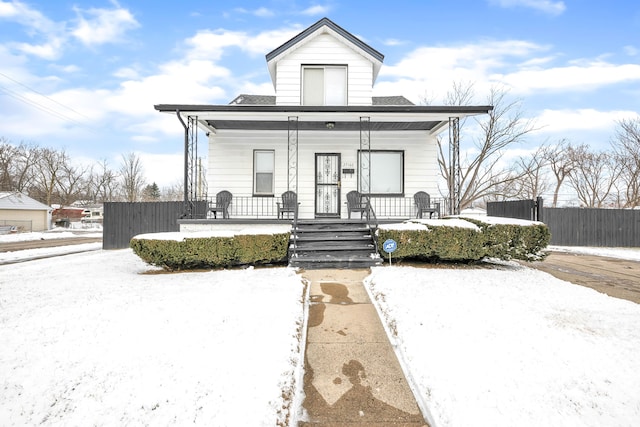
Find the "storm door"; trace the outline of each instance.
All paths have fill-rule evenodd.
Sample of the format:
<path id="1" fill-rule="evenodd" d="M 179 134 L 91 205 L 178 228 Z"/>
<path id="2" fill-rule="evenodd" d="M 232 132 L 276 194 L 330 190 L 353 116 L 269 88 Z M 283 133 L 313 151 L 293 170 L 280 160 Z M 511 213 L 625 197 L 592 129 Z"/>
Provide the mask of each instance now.
<path id="1" fill-rule="evenodd" d="M 316 153 L 315 172 L 315 217 L 340 217 L 340 188 L 341 184 L 340 167 L 340 154 L 330 153 Z"/>

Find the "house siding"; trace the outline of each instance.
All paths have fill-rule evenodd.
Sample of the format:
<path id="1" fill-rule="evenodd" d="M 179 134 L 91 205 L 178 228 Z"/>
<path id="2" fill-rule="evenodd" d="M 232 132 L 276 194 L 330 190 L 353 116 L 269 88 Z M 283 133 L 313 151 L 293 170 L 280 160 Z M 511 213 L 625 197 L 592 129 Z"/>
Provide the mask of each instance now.
<path id="1" fill-rule="evenodd" d="M 373 65 L 369 60 L 330 35 L 323 34 L 316 37 L 293 51 L 277 63 L 276 82 L 276 105 L 301 105 L 301 65 L 346 65 L 348 69 L 348 105 L 372 105 Z"/>
<path id="2" fill-rule="evenodd" d="M 275 149 L 275 198 L 288 189 L 288 157 L 287 132 L 279 131 L 266 131 L 250 133 L 234 131 L 219 132 L 209 145 L 209 161 L 208 182 L 211 195 L 225 189 L 239 197 L 251 197 L 253 190 L 253 150 L 258 149 Z M 313 218 L 315 214 L 315 153 L 337 153 L 341 155 L 341 169 L 348 168 L 357 170 L 358 166 L 359 132 L 321 131 L 300 131 L 298 138 L 298 199 L 300 203 L 299 214 L 301 218 Z M 416 191 L 426 191 L 438 197 L 437 141 L 426 132 L 414 131 L 399 132 L 371 132 L 371 150 L 404 150 L 404 196 L 411 197 Z M 341 217 L 346 218 L 346 195 L 349 191 L 357 189 L 358 175 L 342 176 L 341 197 Z"/>

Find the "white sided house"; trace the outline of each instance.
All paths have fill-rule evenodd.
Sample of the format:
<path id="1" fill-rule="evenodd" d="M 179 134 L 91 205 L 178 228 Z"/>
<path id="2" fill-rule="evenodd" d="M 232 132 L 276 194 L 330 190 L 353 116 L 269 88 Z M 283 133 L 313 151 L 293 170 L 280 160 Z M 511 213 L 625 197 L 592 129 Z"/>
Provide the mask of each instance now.
<path id="1" fill-rule="evenodd" d="M 378 219 L 405 219 L 421 214 L 416 209 L 414 194 L 421 191 L 430 194 L 432 203 L 441 196 L 437 185 L 439 176 L 437 135 L 448 132 L 454 147 L 458 139 L 458 119 L 488 113 L 492 106 L 418 106 L 401 96 L 373 97 L 373 88 L 385 58 L 382 54 L 325 17 L 266 55 L 267 66 L 275 89 L 275 96 L 239 95 L 228 105 L 159 104 L 154 108 L 161 112 L 176 114 L 185 131 L 185 218 L 218 219 L 291 219 L 290 212 L 281 212 L 283 192 L 291 191 L 296 193 L 299 219 L 335 219 L 360 218 L 364 213 L 350 210 L 346 194 L 356 190 Z M 217 194 L 227 190 L 232 196 L 228 212 L 202 211 L 197 202 L 206 199 L 214 206 Z M 198 130 L 207 135 L 208 150 L 205 182 L 197 164 Z M 453 213 L 456 195 L 439 200 L 437 215 Z"/>

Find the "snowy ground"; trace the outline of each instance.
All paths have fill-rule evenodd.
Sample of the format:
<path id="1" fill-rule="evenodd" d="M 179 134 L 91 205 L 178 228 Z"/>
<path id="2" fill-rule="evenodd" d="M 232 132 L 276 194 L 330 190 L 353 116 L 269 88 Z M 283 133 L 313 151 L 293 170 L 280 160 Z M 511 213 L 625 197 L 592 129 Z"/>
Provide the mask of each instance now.
<path id="1" fill-rule="evenodd" d="M 284 419 L 282 391 L 292 392 L 300 364 L 299 328 L 303 320 L 303 284 L 292 269 L 280 268 L 170 274 L 143 274 L 151 270 L 129 250 L 91 252 L 0 267 L 0 419 L 3 425 L 43 424 L 48 425 L 181 425 L 186 424 L 226 426 L 273 425 Z M 428 269 L 386 266 L 374 268 L 366 283 L 390 329 L 397 332 L 396 343 L 420 401 L 429 409 L 436 426 L 636 426 L 640 424 L 640 305 L 555 279 L 548 274 L 504 262 L 491 268 L 457 269 Z M 632 259 L 637 250 L 599 250 L 595 253 Z"/>

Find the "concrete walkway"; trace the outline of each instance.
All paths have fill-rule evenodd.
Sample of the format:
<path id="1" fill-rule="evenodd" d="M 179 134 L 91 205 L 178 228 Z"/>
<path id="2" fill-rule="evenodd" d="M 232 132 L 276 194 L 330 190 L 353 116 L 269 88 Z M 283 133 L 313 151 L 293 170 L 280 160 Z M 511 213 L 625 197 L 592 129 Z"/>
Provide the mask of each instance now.
<path id="1" fill-rule="evenodd" d="M 355 270 L 311 270 L 302 272 L 302 276 L 311 282 L 309 316 L 305 360 L 304 390 L 306 395 L 303 405 L 308 416 L 301 426 L 427 426 L 404 375 L 375 308 L 369 298 L 362 281 L 369 273 L 368 269 Z"/>

